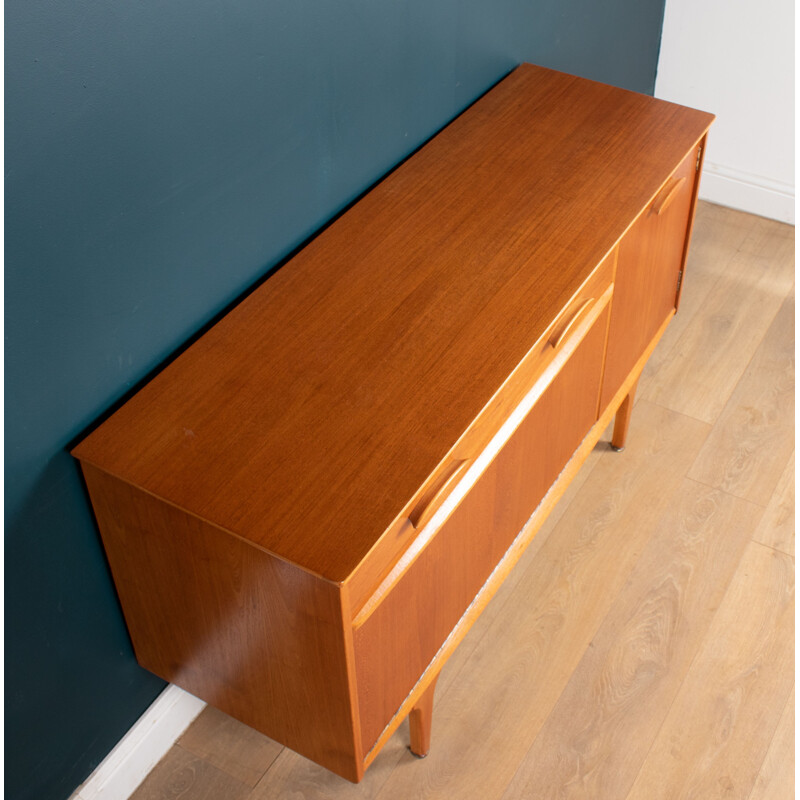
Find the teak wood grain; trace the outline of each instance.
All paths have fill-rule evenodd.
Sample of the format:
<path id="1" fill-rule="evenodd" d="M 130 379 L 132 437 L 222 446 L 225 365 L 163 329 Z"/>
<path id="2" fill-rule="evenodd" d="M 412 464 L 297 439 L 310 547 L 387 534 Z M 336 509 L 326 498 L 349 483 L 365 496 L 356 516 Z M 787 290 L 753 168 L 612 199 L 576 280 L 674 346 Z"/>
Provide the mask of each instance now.
<path id="1" fill-rule="evenodd" d="M 576 287 L 606 255 L 708 128 L 711 115 L 530 65 L 523 65 L 390 175 L 169 366 L 74 451 L 77 456 L 321 576 L 340 582 L 348 577 L 557 314 Z"/>
<path id="2" fill-rule="evenodd" d="M 138 661 L 145 667 L 275 739 L 352 780 L 358 780 L 358 732 L 350 703 L 341 599 L 336 587 L 241 541 L 86 464 L 84 472 L 98 518 L 102 520 L 105 546 Z"/>
<path id="3" fill-rule="evenodd" d="M 76 447 L 139 661 L 144 666 L 347 779 L 357 782 L 398 725 L 412 712 L 412 745 L 421 753 L 429 746 L 433 687 L 445 662 L 516 563 L 615 413 L 624 439 L 637 380 L 676 309 L 696 199 L 700 151 L 711 115 L 525 64 L 403 164 L 209 331 Z"/>
<path id="4" fill-rule="evenodd" d="M 504 383 L 487 403 L 468 430 L 449 453 L 451 462 L 463 461 L 466 468 L 490 444 L 508 418 L 525 401 L 530 401 L 530 394 L 543 391 L 605 308 L 611 295 L 617 252 L 617 247 L 598 266 L 565 305 L 563 311 L 544 332 Z M 420 540 L 409 521 L 401 518 L 399 525 L 395 525 L 381 537 L 347 582 L 353 612 L 360 617 L 368 613 L 376 598 L 381 595 L 384 584 L 393 580 L 393 574 L 404 565 L 398 559 L 401 552 L 405 561 L 413 551 L 418 551 Z M 412 501 L 412 505 L 423 502 L 426 486 L 417 494 L 421 499 Z M 436 475 L 430 483 L 436 485 Z"/>

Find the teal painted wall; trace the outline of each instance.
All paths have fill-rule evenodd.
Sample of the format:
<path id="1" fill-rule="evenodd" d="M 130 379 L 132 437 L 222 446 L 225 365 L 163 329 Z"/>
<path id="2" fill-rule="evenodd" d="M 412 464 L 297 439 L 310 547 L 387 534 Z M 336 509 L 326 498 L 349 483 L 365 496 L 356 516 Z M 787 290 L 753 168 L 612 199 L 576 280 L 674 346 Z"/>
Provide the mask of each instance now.
<path id="1" fill-rule="evenodd" d="M 116 0 L 7 0 L 6 9 L 6 789 L 9 799 L 63 800 L 86 777 L 162 689 L 163 682 L 136 666 L 76 464 L 66 452 L 77 437 L 211 319 L 360 193 L 521 61 L 531 61 L 645 92 L 653 90 L 664 0 L 341 0 L 335 4 L 302 0 L 188 0 L 120 2 Z"/>

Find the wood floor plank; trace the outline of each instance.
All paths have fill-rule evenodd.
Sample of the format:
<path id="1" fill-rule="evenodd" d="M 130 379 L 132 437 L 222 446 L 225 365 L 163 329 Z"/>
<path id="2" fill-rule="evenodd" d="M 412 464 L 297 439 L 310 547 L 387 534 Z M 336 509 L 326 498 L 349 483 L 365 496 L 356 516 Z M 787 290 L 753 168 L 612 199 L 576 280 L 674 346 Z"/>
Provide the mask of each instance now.
<path id="1" fill-rule="evenodd" d="M 185 750 L 178 745 L 174 745 L 146 778 L 140 786 L 131 796 L 130 800 L 201 800 L 244 800 L 250 790 L 248 786 L 204 760 Z"/>
<path id="2" fill-rule="evenodd" d="M 795 749 L 795 694 L 794 689 L 788 700 L 779 724 L 748 800 L 788 800 L 795 797 L 794 785 Z"/>
<path id="3" fill-rule="evenodd" d="M 582 488 L 516 586 L 512 596 L 474 650 L 469 661 L 447 693 L 435 701 L 432 752 L 421 762 L 405 754 L 377 796 L 383 800 L 401 797 L 426 798 L 500 798 L 630 572 L 707 433 L 708 425 L 644 402 L 638 404 L 624 454 L 605 451 Z"/>
<path id="4" fill-rule="evenodd" d="M 628 800 L 687 800 L 691 798 L 745 800 L 751 792 L 793 686 L 794 562 L 790 556 L 753 542 L 747 548 L 698 655 L 685 680 L 628 796 Z"/>
<path id="5" fill-rule="evenodd" d="M 793 453 L 753 537 L 754 541 L 775 548 L 793 556 L 795 555 L 795 461 Z"/>
<path id="6" fill-rule="evenodd" d="M 684 280 L 691 281 L 693 276 L 704 275 L 716 280 L 726 274 L 728 263 L 735 254 L 747 246 L 746 242 L 753 239 L 755 229 L 762 223 L 758 217 L 734 209 L 704 201 L 698 201 L 695 222 L 688 257 L 692 270 L 688 269 Z M 684 289 L 690 288 L 691 283 L 686 283 Z"/>
<path id="7" fill-rule="evenodd" d="M 793 449 L 794 421 L 794 298 L 792 294 L 783 304 L 719 418 L 690 472 L 694 479 L 765 506 L 769 502 Z"/>
<path id="8" fill-rule="evenodd" d="M 622 798 L 627 794 L 713 618 L 763 511 L 760 507 L 686 479 L 682 484 L 627 582 L 504 795 L 503 800 L 533 800 L 605 798 Z"/>
<path id="9" fill-rule="evenodd" d="M 408 724 L 404 722 L 367 771 L 363 780 L 357 787 L 287 749 L 281 753 L 250 800 L 266 800 L 283 797 L 295 790 L 305 800 L 333 800 L 337 798 L 372 798 L 376 796 L 391 773 L 402 759 L 404 767 L 413 769 L 418 762 L 409 755 L 407 746 L 409 741 Z M 608 453 L 609 430 L 603 441 L 599 442 L 516 566 L 445 666 L 437 683 L 434 720 L 434 730 L 439 727 L 438 709 L 451 684 L 466 663 L 483 636 L 492 627 L 493 621 L 502 610 L 525 572 L 591 474 L 604 453 Z"/>
<path id="10" fill-rule="evenodd" d="M 398 763 L 408 752 L 408 724 L 406 720 L 384 747 L 379 758 L 375 759 L 358 785 L 336 775 L 287 749 L 280 755 L 248 796 L 248 800 L 283 800 L 287 798 L 296 798 L 304 800 L 318 800 L 336 798 L 343 800 L 370 800 L 376 796 Z"/>
<path id="11" fill-rule="evenodd" d="M 793 284 L 794 262 L 793 227 L 758 218 L 754 229 L 728 263 L 725 273 L 715 284 L 702 309 L 676 342 L 668 360 L 643 388 L 642 397 L 680 412 L 711 423 L 717 419 Z"/>
<path id="12" fill-rule="evenodd" d="M 182 748 L 224 771 L 251 787 L 255 786 L 282 750 L 283 746 L 211 706 L 207 706 L 183 734 L 178 742 Z"/>

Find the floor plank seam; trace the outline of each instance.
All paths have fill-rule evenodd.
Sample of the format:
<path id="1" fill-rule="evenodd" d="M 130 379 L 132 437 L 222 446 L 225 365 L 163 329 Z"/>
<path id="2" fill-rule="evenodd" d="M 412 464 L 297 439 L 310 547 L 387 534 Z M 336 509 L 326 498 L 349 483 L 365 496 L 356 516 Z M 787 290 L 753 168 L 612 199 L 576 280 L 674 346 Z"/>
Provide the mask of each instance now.
<path id="1" fill-rule="evenodd" d="M 640 398 L 645 402 L 647 402 L 662 409 L 681 416 L 706 425 L 709 427 L 709 433 L 716 423 L 716 420 L 713 422 L 688 414 L 685 412 L 671 407 L 657 400 L 651 399 L 649 396 Z"/>
<path id="2" fill-rule="evenodd" d="M 750 540 L 755 544 L 777 553 L 779 553 L 792 559 L 793 563 L 795 560 L 794 555 L 785 551 L 780 548 L 769 545 L 762 542 L 754 538 Z"/>
<path id="3" fill-rule="evenodd" d="M 687 474 L 685 479 L 702 486 L 715 491 L 718 491 L 726 495 L 760 508 L 765 511 L 769 505 L 769 501 L 766 503 L 762 503 L 751 498 L 740 495 L 730 491 L 722 487 L 713 485 L 700 480 Z M 695 466 L 693 462 L 692 467 Z M 691 467 L 689 471 L 691 473 Z"/>
<path id="4" fill-rule="evenodd" d="M 253 792 L 265 778 L 270 771 L 283 753 L 286 748 L 282 747 L 281 749 L 272 760 L 258 779 L 255 783 L 251 788 L 251 792 Z"/>

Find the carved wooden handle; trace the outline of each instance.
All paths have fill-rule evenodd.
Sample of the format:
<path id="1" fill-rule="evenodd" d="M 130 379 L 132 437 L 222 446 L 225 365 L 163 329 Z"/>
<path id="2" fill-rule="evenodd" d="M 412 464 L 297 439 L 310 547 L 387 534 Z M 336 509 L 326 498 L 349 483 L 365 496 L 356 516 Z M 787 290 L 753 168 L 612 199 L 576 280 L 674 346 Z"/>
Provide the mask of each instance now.
<path id="1" fill-rule="evenodd" d="M 453 460 L 451 463 L 438 479 L 422 496 L 413 510 L 408 514 L 408 518 L 414 528 L 419 529 L 427 523 L 440 505 L 437 500 L 445 494 L 447 489 L 453 485 L 463 474 L 470 463 L 470 459 Z"/>
<path id="2" fill-rule="evenodd" d="M 559 347 L 572 329 L 576 326 L 586 309 L 594 303 L 594 298 L 590 298 L 584 301 L 560 332 L 556 336 L 555 334 L 547 341 L 555 350 Z"/>
<path id="3" fill-rule="evenodd" d="M 686 180 L 685 176 L 678 178 L 673 178 L 662 190 L 657 196 L 650 210 L 657 215 L 661 214 L 669 205 L 675 197 Z"/>

